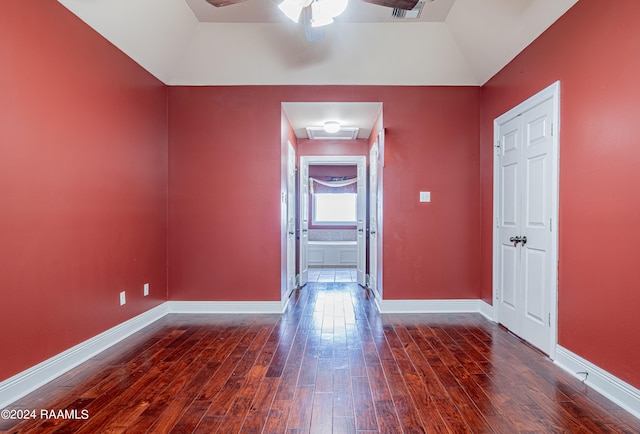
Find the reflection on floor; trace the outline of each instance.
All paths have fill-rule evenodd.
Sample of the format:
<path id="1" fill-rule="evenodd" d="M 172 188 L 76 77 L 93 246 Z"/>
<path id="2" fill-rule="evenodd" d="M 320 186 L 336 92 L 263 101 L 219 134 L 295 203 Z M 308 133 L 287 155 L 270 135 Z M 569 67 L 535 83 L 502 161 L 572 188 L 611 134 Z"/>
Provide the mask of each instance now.
<path id="1" fill-rule="evenodd" d="M 357 282 L 357 272 L 356 268 L 348 268 L 344 267 L 340 268 L 326 267 L 309 267 L 309 277 L 308 282 L 314 283 L 319 282 L 323 283 L 336 282 L 344 283 L 345 282 Z"/>
<path id="2" fill-rule="evenodd" d="M 169 314 L 7 407 L 1 415 L 24 415 L 24 419 L 0 416 L 0 432 L 33 434 L 54 433 L 221 433 L 225 434 L 430 433 L 640 433 L 640 421 L 555 365 L 548 357 L 477 313 L 380 314 L 370 291 L 354 283 L 311 283 L 293 292 L 284 314 Z M 28 417 L 38 409 L 72 416 Z M 320 269 L 316 275 L 336 278 L 347 273 Z"/>

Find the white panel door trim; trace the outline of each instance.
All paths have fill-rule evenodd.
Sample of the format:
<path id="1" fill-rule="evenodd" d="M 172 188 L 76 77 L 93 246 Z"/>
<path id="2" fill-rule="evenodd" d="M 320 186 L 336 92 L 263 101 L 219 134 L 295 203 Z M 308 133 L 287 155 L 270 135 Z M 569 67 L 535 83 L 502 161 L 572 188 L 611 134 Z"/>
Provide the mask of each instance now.
<path id="1" fill-rule="evenodd" d="M 378 234 L 379 230 L 378 225 L 378 175 L 379 153 L 379 148 L 378 139 L 370 149 L 369 164 L 369 254 L 369 278 L 368 287 L 375 293 L 378 291 L 377 280 L 378 269 L 377 264 L 378 242 Z"/>
<path id="2" fill-rule="evenodd" d="M 500 251 L 503 247 L 500 242 L 499 230 L 500 213 L 502 212 L 500 200 L 501 189 L 500 184 L 501 169 L 498 148 L 500 141 L 500 129 L 503 125 L 548 100 L 552 100 L 552 141 L 551 186 L 550 190 L 551 198 L 551 208 L 549 212 L 550 219 L 549 226 L 551 234 L 551 246 L 552 276 L 548 276 L 552 284 L 549 296 L 549 316 L 547 320 L 549 324 L 549 357 L 554 360 L 557 343 L 558 313 L 558 244 L 559 168 L 560 102 L 560 82 L 557 81 L 494 120 L 494 142 L 493 221 L 493 262 L 492 295 L 495 321 L 500 322 L 499 293 L 501 273 L 499 271 Z"/>
<path id="3" fill-rule="evenodd" d="M 357 244 L 357 281 L 360 286 L 366 286 L 366 265 L 367 261 L 366 254 L 366 247 L 367 239 L 366 234 L 367 220 L 367 211 L 366 207 L 367 201 L 367 190 L 366 167 L 366 157 L 362 157 L 362 162 L 358 162 L 357 167 L 357 230 L 356 234 Z"/>
<path id="4" fill-rule="evenodd" d="M 297 211 L 296 204 L 296 152 L 290 141 L 288 141 L 287 152 L 287 179 L 286 206 L 286 250 L 286 276 L 287 280 L 286 289 L 283 299 L 288 299 L 296 286 L 296 215 Z"/>
<path id="5" fill-rule="evenodd" d="M 298 201 L 300 221 L 299 262 L 299 286 L 302 287 L 308 282 L 308 274 L 309 262 L 308 258 L 309 226 L 309 163 L 305 163 L 305 158 L 301 157 L 300 167 L 299 194 L 299 201 Z"/>

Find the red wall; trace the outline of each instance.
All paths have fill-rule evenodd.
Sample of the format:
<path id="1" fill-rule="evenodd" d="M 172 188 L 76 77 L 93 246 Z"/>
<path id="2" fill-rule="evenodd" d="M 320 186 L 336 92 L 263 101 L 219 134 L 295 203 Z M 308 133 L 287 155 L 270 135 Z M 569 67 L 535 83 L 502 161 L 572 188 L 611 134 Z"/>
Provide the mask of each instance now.
<path id="1" fill-rule="evenodd" d="M 324 139 L 320 140 L 300 139 L 299 141 L 299 156 L 322 156 L 327 155 L 350 156 L 368 156 L 369 147 L 366 139 L 357 139 L 353 141 L 335 140 L 330 140 Z"/>
<path id="2" fill-rule="evenodd" d="M 0 381 L 7 378 L 153 307 L 166 300 L 166 187 L 167 181 L 166 90 L 161 84 L 55 1 L 3 0 L 0 6 L 0 194 Z M 119 307 L 119 291 L 127 290 L 127 305 Z M 142 288 L 145 281 L 151 284 L 151 295 L 143 299 Z"/>
<path id="3" fill-rule="evenodd" d="M 339 177 L 345 179 L 353 178 L 357 177 L 357 165 L 352 165 L 318 165 L 309 165 L 309 176 L 314 177 Z"/>
<path id="4" fill-rule="evenodd" d="M 480 227 L 479 150 L 478 146 L 480 89 L 472 87 L 277 86 L 241 87 L 170 87 L 169 92 L 169 276 L 170 298 L 174 300 L 280 300 L 280 258 L 281 130 L 281 102 L 383 102 L 386 133 L 384 188 L 384 259 L 385 299 L 433 298 L 478 298 L 480 293 Z M 431 204 L 418 204 L 419 190 L 431 190 L 433 199 Z"/>
<path id="5" fill-rule="evenodd" d="M 281 276 L 281 109 L 277 88 L 263 87 L 255 88 L 178 87 L 169 89 L 169 274 L 170 300 L 280 300 Z"/>
<path id="6" fill-rule="evenodd" d="M 640 86 L 640 33 L 637 20 L 640 15 L 640 3 L 636 0 L 619 0 L 612 2 L 581 0 L 547 31 L 482 88 L 482 142 L 483 240 L 482 244 L 483 270 L 482 298 L 490 301 L 491 287 L 492 131 L 493 119 L 556 80 L 561 80 L 559 268 L 559 344 L 633 385 L 640 388 L 640 344 L 638 261 L 637 249 L 640 244 L 640 169 L 640 131 L 638 127 Z"/>
<path id="7" fill-rule="evenodd" d="M 491 302 L 492 120 L 557 79 L 562 81 L 561 111 L 559 320 L 559 344 L 640 388 L 637 306 L 640 300 L 635 274 L 640 214 L 640 131 L 637 127 L 640 60 L 639 3 L 635 0 L 582 0 L 481 89 L 470 87 L 299 86 L 166 88 L 54 1 L 4 0 L 0 7 L 0 60 L 0 92 L 0 240 L 0 379 L 8 377 L 167 300 L 167 269 L 172 300 L 279 300 L 282 277 L 281 235 L 282 148 L 292 131 L 282 128 L 281 102 L 382 102 L 384 106 L 384 299 L 431 299 L 482 298 Z M 419 204 L 418 191 L 432 192 L 432 203 Z M 118 292 L 127 290 L 128 305 L 118 306 Z M 151 283 L 151 297 L 141 297 L 144 282 Z"/>
<path id="8" fill-rule="evenodd" d="M 281 233 L 282 148 L 292 131 L 282 128 L 281 102 L 383 102 L 385 119 L 384 216 L 384 299 L 420 299 L 491 298 L 492 120 L 554 81 L 562 80 L 561 111 L 559 318 L 559 344 L 640 388 L 637 306 L 640 302 L 635 273 L 640 211 L 640 131 L 637 127 L 640 59 L 639 4 L 636 0 L 582 0 L 481 89 L 470 87 L 299 86 L 166 88 L 55 1 L 3 0 L 0 9 L 0 77 L 0 240 L 0 381 L 167 300 L 167 269 L 172 300 L 279 300 L 282 280 Z M 418 204 L 419 190 L 432 192 L 432 203 Z M 118 306 L 118 292 L 127 290 L 127 305 Z M 144 282 L 151 283 L 151 297 L 141 297 Z"/>
<path id="9" fill-rule="evenodd" d="M 383 222 L 383 253 L 384 259 L 383 290 L 385 299 L 455 299 L 478 298 L 480 287 L 480 227 L 479 150 L 478 146 L 479 124 L 479 88 L 428 87 L 391 89 L 393 99 L 384 102 L 385 147 L 384 151 Z M 431 203 L 419 203 L 419 191 L 431 191 Z"/>

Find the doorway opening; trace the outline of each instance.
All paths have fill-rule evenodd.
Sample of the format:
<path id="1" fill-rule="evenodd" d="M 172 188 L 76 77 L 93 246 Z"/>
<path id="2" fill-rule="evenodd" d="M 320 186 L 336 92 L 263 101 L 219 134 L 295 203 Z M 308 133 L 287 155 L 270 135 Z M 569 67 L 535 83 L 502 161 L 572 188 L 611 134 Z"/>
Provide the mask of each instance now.
<path id="1" fill-rule="evenodd" d="M 338 268 L 355 269 L 356 283 L 366 286 L 366 223 L 367 219 L 366 202 L 366 156 L 301 156 L 300 161 L 299 199 L 300 243 L 299 268 L 300 272 L 299 285 L 303 286 L 308 283 L 310 270 L 317 268 Z"/>
<path id="2" fill-rule="evenodd" d="M 309 166 L 309 217 L 309 242 L 307 258 L 309 269 L 308 282 L 328 282 L 357 283 L 358 276 L 357 272 L 358 258 L 357 234 L 358 212 L 357 165 L 349 165 L 317 164 Z"/>
<path id="3" fill-rule="evenodd" d="M 282 200 L 281 204 L 282 226 L 282 301 L 285 306 L 294 289 L 302 288 L 307 283 L 325 281 L 357 283 L 372 290 L 376 300 L 381 300 L 381 252 L 382 232 L 378 226 L 382 216 L 382 158 L 383 154 L 382 103 L 282 103 Z M 323 125 L 318 119 L 339 119 L 341 124 L 350 130 L 359 131 L 359 135 L 351 137 L 315 137 L 308 131 L 313 123 Z"/>

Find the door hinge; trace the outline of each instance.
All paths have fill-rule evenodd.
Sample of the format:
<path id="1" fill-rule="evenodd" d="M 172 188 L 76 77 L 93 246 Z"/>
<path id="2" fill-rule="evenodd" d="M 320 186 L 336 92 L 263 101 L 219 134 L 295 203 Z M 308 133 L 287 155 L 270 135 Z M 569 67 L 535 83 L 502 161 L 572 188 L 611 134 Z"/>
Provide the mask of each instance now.
<path id="1" fill-rule="evenodd" d="M 549 313 L 548 316 L 548 326 L 551 327 L 551 313 Z"/>
<path id="2" fill-rule="evenodd" d="M 551 233 L 552 231 L 552 218 L 548 219 L 550 220 L 549 225 L 549 229 Z"/>

